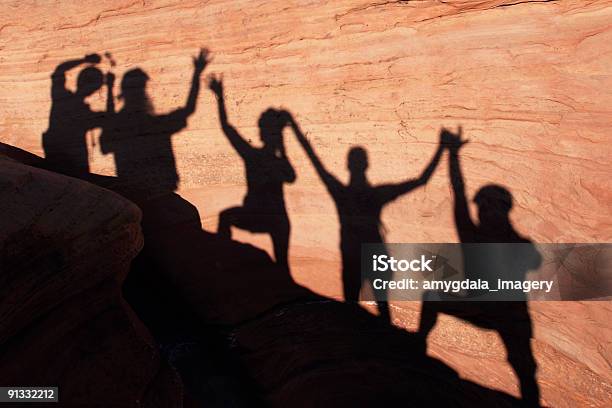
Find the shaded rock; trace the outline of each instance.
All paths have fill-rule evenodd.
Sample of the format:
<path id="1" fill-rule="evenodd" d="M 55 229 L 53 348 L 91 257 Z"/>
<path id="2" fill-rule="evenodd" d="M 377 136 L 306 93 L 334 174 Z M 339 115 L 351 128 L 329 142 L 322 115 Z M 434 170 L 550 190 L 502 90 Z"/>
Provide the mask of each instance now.
<path id="1" fill-rule="evenodd" d="M 461 379 L 458 373 L 439 361 L 425 355 L 422 341 L 418 336 L 390 327 L 355 304 L 346 304 L 324 299 L 318 301 L 302 302 L 280 308 L 236 329 L 233 333 L 234 347 L 273 406 L 283 407 L 340 406 L 450 406 L 454 407 L 495 406 L 503 407 L 520 406 L 520 402 L 506 394 L 488 389 Z"/>
<path id="2" fill-rule="evenodd" d="M 177 327 L 175 318 L 193 311 L 191 332 L 201 332 L 208 325 L 207 336 L 220 337 L 223 344 L 203 350 L 205 359 L 201 360 L 197 349 L 189 354 L 192 363 L 182 364 L 181 374 L 193 395 L 206 398 L 203 389 L 216 388 L 211 394 L 220 395 L 225 387 L 212 383 L 213 370 L 208 372 L 208 378 L 202 378 L 202 366 L 211 363 L 211 351 L 225 354 L 225 365 L 232 367 L 234 377 L 240 377 L 242 387 L 239 392 L 249 392 L 249 404 L 279 407 L 346 406 L 379 406 L 387 404 L 411 404 L 415 406 L 434 404 L 469 407 L 482 402 L 494 406 L 521 406 L 520 401 L 507 394 L 486 388 L 461 378 L 459 373 L 438 360 L 426 356 L 423 341 L 418 336 L 388 325 L 356 304 L 345 304 L 321 296 L 299 285 L 261 249 L 225 238 L 201 229 L 197 212 L 191 204 L 175 193 L 139 203 L 144 213 L 145 248 L 139 257 L 147 267 L 133 272 L 127 288 L 139 303 L 138 312 L 150 317 L 143 320 L 156 327 L 157 338 L 168 339 L 173 332 L 189 329 L 184 326 Z M 147 300 L 142 293 L 155 280 L 163 282 Z M 174 310 L 174 319 L 167 314 L 180 303 L 186 304 L 184 310 Z M 176 292 L 179 299 L 168 302 L 170 292 Z"/>
<path id="3" fill-rule="evenodd" d="M 182 406 L 182 388 L 174 371 L 160 363 L 159 352 L 149 333 L 122 298 L 121 287 L 133 258 L 141 248 L 140 211 L 132 203 L 109 191 L 81 181 L 24 165 L 4 157 L 0 157 L 0 305 L 0 384 L 19 386 L 44 385 L 59 386 L 59 396 L 62 406 L 136 407 L 141 406 Z"/>

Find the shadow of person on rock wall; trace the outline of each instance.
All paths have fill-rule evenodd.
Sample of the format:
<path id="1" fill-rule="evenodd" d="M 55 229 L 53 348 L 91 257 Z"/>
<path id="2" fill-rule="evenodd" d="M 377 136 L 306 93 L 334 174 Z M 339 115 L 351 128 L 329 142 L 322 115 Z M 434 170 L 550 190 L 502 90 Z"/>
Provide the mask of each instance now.
<path id="1" fill-rule="evenodd" d="M 48 167 L 65 174 L 78 177 L 89 173 L 89 167 L 88 150 L 86 137 L 89 130 L 103 127 L 107 119 L 105 112 L 94 112 L 84 100 L 104 85 L 104 76 L 102 72 L 92 65 L 99 63 L 101 59 L 98 54 L 91 54 L 79 59 L 66 61 L 57 66 L 51 77 L 52 82 L 51 93 L 51 108 L 48 128 L 42 136 L 42 143 L 45 154 L 45 159 Z M 92 64 L 78 73 L 76 91 L 72 92 L 66 88 L 66 75 L 68 71 L 84 64 Z"/>
<path id="2" fill-rule="evenodd" d="M 258 125 L 263 146 L 259 148 L 253 146 L 241 136 L 238 132 L 228 121 L 225 103 L 222 78 L 211 76 L 209 86 L 216 96 L 218 103 L 219 117 L 223 132 L 244 162 L 247 186 L 247 192 L 242 206 L 229 208 L 221 212 L 219 216 L 218 235 L 230 239 L 232 226 L 256 233 L 270 233 L 273 245 L 275 259 L 278 265 L 289 271 L 288 256 L 290 232 L 290 224 L 285 203 L 283 187 L 284 183 L 293 183 L 296 178 L 295 172 L 286 155 L 283 138 L 283 129 L 288 123 L 288 114 L 271 108 L 261 114 Z"/>
<path id="3" fill-rule="evenodd" d="M 449 146 L 451 183 L 454 196 L 454 215 L 457 231 L 462 244 L 465 278 L 475 280 L 490 277 L 490 271 L 494 269 L 499 278 L 503 276 L 514 281 L 524 281 L 528 270 L 538 268 L 541 262 L 541 256 L 531 241 L 517 233 L 508 217 L 512 206 L 512 196 L 508 190 L 498 185 L 488 185 L 480 189 L 473 200 L 478 206 L 479 225 L 473 222 L 469 213 L 459 156 L 459 149 L 468 142 L 462 139 L 462 132 L 460 127 L 458 133 L 454 134 L 444 128 L 441 132 L 441 139 Z M 479 327 L 497 331 L 502 339 L 507 351 L 507 358 L 519 379 L 521 393 L 526 406 L 539 406 L 539 390 L 535 377 L 537 367 L 531 348 L 532 326 L 525 295 L 519 292 L 517 301 L 469 301 L 469 293 L 467 301 L 449 300 L 430 301 L 431 292 L 425 294 L 420 319 L 419 332 L 424 342 L 436 323 L 438 314 L 441 313 L 453 315 Z M 486 265 L 489 256 L 483 252 L 494 252 L 494 258 Z M 484 249 L 472 244 L 488 244 Z"/>
<path id="4" fill-rule="evenodd" d="M 123 107 L 116 113 L 112 95 L 108 95 L 109 119 L 105 125 L 100 140 L 100 146 L 103 154 L 113 154 L 119 182 L 135 186 L 152 194 L 161 194 L 176 191 L 179 179 L 172 147 L 172 136 L 186 127 L 188 118 L 195 112 L 200 86 L 200 77 L 208 62 L 208 50 L 202 49 L 197 57 L 193 59 L 194 69 L 190 89 L 185 105 L 167 114 L 155 115 L 146 87 L 149 77 L 142 69 L 136 68 L 125 73 L 121 82 L 121 93 L 118 97 L 123 100 Z M 113 77 L 109 74 L 111 85 Z"/>
<path id="5" fill-rule="evenodd" d="M 300 143 L 306 152 L 317 172 L 333 199 L 339 216 L 341 241 L 340 246 L 343 267 L 342 274 L 345 301 L 357 302 L 364 282 L 361 276 L 361 245 L 367 243 L 385 243 L 382 231 L 381 213 L 385 205 L 427 183 L 439 162 L 444 147 L 440 144 L 431 161 L 418 178 L 408 180 L 400 183 L 374 186 L 368 181 L 366 173 L 368 166 L 367 152 L 362 146 L 354 147 L 348 152 L 347 165 L 350 172 L 350 179 L 347 185 L 343 184 L 325 168 L 309 142 L 294 119 L 290 117 L 290 123 Z M 379 315 L 386 321 L 390 323 L 390 314 L 387 302 L 378 302 Z"/>

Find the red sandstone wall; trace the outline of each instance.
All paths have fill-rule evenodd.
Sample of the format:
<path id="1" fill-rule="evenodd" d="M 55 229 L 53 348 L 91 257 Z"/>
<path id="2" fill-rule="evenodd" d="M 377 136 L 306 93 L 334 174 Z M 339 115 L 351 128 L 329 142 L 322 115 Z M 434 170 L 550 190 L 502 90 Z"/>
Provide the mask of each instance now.
<path id="1" fill-rule="evenodd" d="M 611 242 L 612 188 L 610 125 L 612 98 L 612 1 L 431 1 L 377 2 L 353 0 L 326 2 L 248 1 L 112 1 L 3 2 L 0 17 L 0 140 L 42 155 L 41 135 L 47 127 L 50 104 L 50 74 L 60 62 L 94 52 L 111 52 L 117 62 L 116 75 L 138 66 L 150 75 L 149 92 L 157 112 L 165 112 L 184 104 L 191 75 L 191 58 L 201 46 L 210 48 L 215 58 L 206 72 L 224 73 L 230 121 L 246 136 L 258 145 L 257 118 L 268 106 L 289 108 L 308 134 L 323 162 L 343 180 L 347 180 L 346 153 L 352 145 L 363 145 L 370 155 L 370 180 L 375 183 L 399 181 L 417 175 L 433 153 L 441 126 L 462 125 L 470 144 L 463 150 L 463 164 L 469 196 L 485 183 L 501 183 L 513 193 L 516 204 L 511 216 L 519 232 L 538 242 Z M 544 399 L 554 406 L 572 406 L 611 399 L 609 303 L 532 305 L 538 358 Z M 203 86 L 195 113 L 189 120 L 187 129 L 174 136 L 173 145 L 181 181 L 179 193 L 198 207 L 207 229 L 215 230 L 219 211 L 241 203 L 245 191 L 244 166 L 221 132 L 212 94 Z M 293 136 L 286 132 L 287 153 L 297 172 L 297 181 L 285 189 L 291 227 L 290 266 L 296 280 L 325 295 L 341 297 L 338 221 L 334 205 Z M 455 242 L 446 156 L 428 186 L 389 205 L 382 214 L 389 242 Z M 516 393 L 516 388 L 503 381 L 509 370 L 497 337 L 447 318 L 435 330 L 433 352 L 478 382 Z M 89 145 L 92 171 L 102 174 L 114 175 L 113 157 L 101 155 L 97 143 Z M 420 305 L 403 304 L 394 309 L 397 323 L 413 328 Z M 236 231 L 235 238 L 271 250 L 268 236 Z M 89 98 L 93 109 L 104 109 L 105 89 Z M 474 356 L 490 359 L 491 364 L 477 364 Z M 580 395 L 571 401 L 565 394 Z"/>

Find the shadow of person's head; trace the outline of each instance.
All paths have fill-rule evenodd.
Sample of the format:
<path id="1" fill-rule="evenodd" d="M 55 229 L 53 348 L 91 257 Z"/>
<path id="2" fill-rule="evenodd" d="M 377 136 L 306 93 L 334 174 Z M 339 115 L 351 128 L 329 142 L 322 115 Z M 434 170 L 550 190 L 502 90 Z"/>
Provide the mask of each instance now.
<path id="1" fill-rule="evenodd" d="M 82 70 L 79 74 L 77 78 L 77 88 L 76 93 L 79 97 L 84 98 L 90 95 L 99 90 L 102 86 L 104 82 L 104 76 L 102 72 L 97 68 L 93 67 L 87 67 Z"/>
<path id="2" fill-rule="evenodd" d="M 368 161 L 367 152 L 364 148 L 360 146 L 356 146 L 351 148 L 348 154 L 347 159 L 347 167 L 351 174 L 351 179 L 358 179 L 365 178 L 365 174 L 369 164 Z"/>
<path id="3" fill-rule="evenodd" d="M 124 101 L 124 109 L 132 111 L 144 112 L 148 113 L 152 112 L 152 106 L 146 90 L 146 87 L 150 77 L 141 68 L 136 68 L 129 71 L 124 74 L 121 83 L 121 93 L 118 97 Z"/>
<path id="4" fill-rule="evenodd" d="M 265 148 L 274 151 L 282 149 L 283 143 L 283 138 L 282 134 L 284 128 L 288 123 L 288 117 L 286 112 L 270 108 L 261 114 L 258 123 L 260 134 L 260 138 Z"/>
<path id="5" fill-rule="evenodd" d="M 478 214 L 480 226 L 490 228 L 509 223 L 509 213 L 513 205 L 513 199 L 511 193 L 505 188 L 499 185 L 491 184 L 483 187 L 478 191 L 474 198 L 474 202 L 478 205 Z"/>

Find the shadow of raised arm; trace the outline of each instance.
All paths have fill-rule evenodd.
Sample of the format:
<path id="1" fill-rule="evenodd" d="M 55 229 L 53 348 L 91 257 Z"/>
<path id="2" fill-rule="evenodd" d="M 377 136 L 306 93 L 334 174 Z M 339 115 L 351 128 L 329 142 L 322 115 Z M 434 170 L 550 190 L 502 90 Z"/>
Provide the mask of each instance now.
<path id="1" fill-rule="evenodd" d="M 219 121 L 220 119 L 222 130 L 236 151 L 243 157 L 251 152 L 253 148 L 238 132 L 228 121 L 224 95 L 223 80 L 221 76 L 209 75 L 209 87 L 215 95 L 218 103 Z"/>
<path id="2" fill-rule="evenodd" d="M 190 90 L 184 110 L 187 117 L 195 112 L 196 103 L 198 96 L 200 88 L 200 77 L 205 68 L 211 61 L 209 50 L 202 48 L 198 56 L 193 58 L 194 70 Z"/>
<path id="3" fill-rule="evenodd" d="M 343 186 L 324 166 L 299 126 L 293 117 L 288 112 L 288 122 L 296 135 L 297 138 L 313 165 L 317 173 L 331 194 L 335 196 Z"/>
<path id="4" fill-rule="evenodd" d="M 440 161 L 443 151 L 442 139 L 435 153 L 430 162 L 418 178 L 413 178 L 401 183 L 388 185 L 384 185 L 377 187 L 378 198 L 384 203 L 392 201 L 396 199 L 400 196 L 408 193 L 414 189 L 423 186 L 428 182 Z"/>
<path id="5" fill-rule="evenodd" d="M 57 99 L 70 92 L 66 88 L 65 84 L 66 80 L 66 72 L 80 65 L 87 63 L 97 64 L 102 60 L 98 54 L 89 54 L 83 58 L 65 61 L 57 66 L 51 76 L 52 82 L 52 99 Z"/>
<path id="6" fill-rule="evenodd" d="M 459 149 L 469 141 L 462 139 L 462 130 L 459 126 L 458 133 L 453 133 L 446 129 L 441 129 L 441 138 L 442 142 L 448 145 L 450 156 L 449 165 L 449 169 L 454 198 L 454 214 L 457 231 L 462 242 L 469 242 L 473 241 L 476 227 L 470 216 L 465 190 L 464 180 L 461 169 L 459 155 Z"/>

